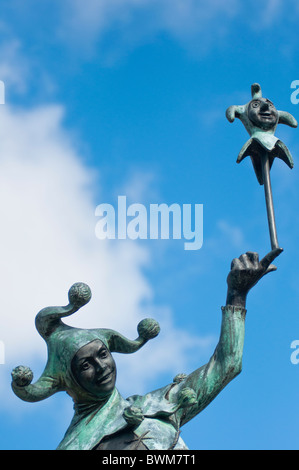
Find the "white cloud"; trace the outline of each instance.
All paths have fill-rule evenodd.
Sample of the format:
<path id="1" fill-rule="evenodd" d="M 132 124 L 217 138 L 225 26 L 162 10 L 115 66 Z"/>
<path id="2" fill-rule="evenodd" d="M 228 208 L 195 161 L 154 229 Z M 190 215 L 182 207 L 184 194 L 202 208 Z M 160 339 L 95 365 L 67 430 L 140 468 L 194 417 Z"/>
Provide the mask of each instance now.
<path id="1" fill-rule="evenodd" d="M 16 337 L 25 344 L 25 330 L 33 340 L 32 332 L 34 317 L 38 310 L 50 303 L 67 303 L 67 290 L 73 282 L 80 280 L 91 283 L 94 288 L 94 304 L 99 316 L 90 314 L 78 314 L 78 322 L 84 316 L 86 322 L 103 321 L 106 314 L 110 316 L 109 321 L 113 321 L 112 311 L 125 314 L 127 309 L 132 309 L 131 320 L 138 315 L 136 307 L 141 299 L 149 298 L 151 290 L 141 272 L 141 266 L 146 262 L 148 254 L 132 244 L 114 247 L 98 241 L 94 233 L 95 220 L 92 196 L 93 174 L 82 165 L 61 126 L 62 108 L 57 106 L 46 107 L 27 112 L 14 111 L 5 106 L 2 110 L 2 118 L 0 152 L 0 185 L 2 232 L 1 257 L 2 261 L 1 278 L 2 288 L 7 294 L 2 305 L 4 312 L 12 312 L 4 317 L 5 329 L 4 339 L 6 344 L 15 343 Z M 117 298 L 112 292 L 116 288 L 118 293 Z M 27 350 L 33 348 L 29 342 Z"/>
<path id="2" fill-rule="evenodd" d="M 204 50 L 229 31 L 230 20 L 238 14 L 240 7 L 238 0 L 229 0 L 225 2 L 218 0 L 212 0 L 208 2 L 201 0 L 103 0 L 99 2 L 95 0 L 87 0 L 83 3 L 78 0 L 66 1 L 63 6 L 60 25 L 58 29 L 58 35 L 63 41 L 72 44 L 76 43 L 79 49 L 90 50 L 102 40 L 107 32 L 113 34 L 118 39 L 110 41 L 109 51 L 110 59 L 139 44 L 162 33 L 166 33 L 173 37 L 189 44 L 191 47 L 190 39 L 199 38 L 204 33 L 205 40 L 197 41 L 193 45 L 196 49 Z"/>
<path id="3" fill-rule="evenodd" d="M 26 111 L 4 105 L 0 109 L 0 214 L 1 218 L 0 271 L 1 300 L 0 339 L 4 343 L 6 364 L 0 366 L 1 382 L 0 394 L 8 394 L 10 369 L 21 363 L 42 370 L 46 360 L 45 344 L 36 331 L 34 324 L 35 315 L 41 308 L 51 305 L 64 305 L 68 304 L 67 291 L 74 282 L 83 281 L 90 285 L 93 295 L 89 304 L 67 320 L 70 325 L 87 328 L 96 327 L 113 328 L 132 338 L 137 337 L 136 326 L 144 316 L 161 317 L 165 323 L 165 317 L 154 304 L 152 288 L 142 271 L 151 259 L 149 248 L 142 248 L 129 240 L 122 243 L 99 241 L 95 235 L 95 218 L 94 213 L 96 205 L 95 194 L 101 193 L 96 187 L 97 175 L 83 165 L 69 135 L 63 128 L 63 108 L 59 106 L 46 106 Z M 187 366 L 189 362 L 190 345 L 194 347 L 203 346 L 202 340 L 177 329 L 169 315 L 167 322 L 167 328 L 151 355 L 146 354 L 136 355 L 135 363 L 140 387 L 147 382 L 149 366 L 151 371 L 151 377 L 172 368 L 173 354 L 168 354 L 174 347 L 182 365 Z M 163 367 L 157 358 L 163 349 L 165 357 Z"/>
<path id="4" fill-rule="evenodd" d="M 0 75 L 1 79 L 5 84 L 8 92 L 9 88 L 14 89 L 15 92 L 22 93 L 26 92 L 29 78 L 30 76 L 30 64 L 28 59 L 25 60 L 21 50 L 21 43 L 16 38 L 4 41 L 2 41 L 0 47 L 0 54 L 1 58 L 0 67 Z"/>
<path id="5" fill-rule="evenodd" d="M 190 52 L 199 55 L 205 54 L 215 47 L 222 47 L 229 44 L 230 36 L 234 37 L 235 30 L 239 27 L 248 29 L 247 33 L 254 35 L 275 25 L 278 20 L 285 19 L 284 30 L 289 22 L 289 11 L 293 12 L 295 18 L 298 14 L 298 6 L 293 0 L 287 8 L 281 0 L 266 0 L 262 5 L 256 0 L 249 0 L 248 4 L 237 0 L 212 0 L 208 2 L 200 0 L 87 0 L 83 2 L 79 0 L 54 1 L 44 4 L 31 0 L 22 6 L 19 2 L 15 7 L 17 19 L 26 18 L 26 12 L 29 10 L 33 16 L 40 17 L 41 21 L 35 24 L 33 42 L 39 41 L 43 46 L 66 47 L 70 60 L 97 60 L 108 65 L 114 64 L 119 58 L 123 58 L 128 52 L 143 44 L 150 43 L 163 34 L 177 41 Z M 34 60 L 34 56 L 40 52 L 40 47 L 28 48 L 31 61 L 27 65 L 22 59 L 20 53 L 20 43 L 16 38 L 22 35 L 22 28 L 14 26 L 14 16 L 4 10 L 4 18 L 0 23 L 0 31 L 6 39 L 0 48 L 1 56 L 5 58 L 5 68 L 0 72 L 16 82 L 12 83 L 21 90 L 24 85 L 21 74 L 32 75 L 32 81 L 36 76 L 35 70 L 39 70 L 38 76 L 43 85 L 49 92 L 55 90 L 55 84 L 45 70 L 39 69 L 40 59 Z M 23 73 L 14 75 L 13 71 L 17 62 L 14 58 L 18 58 L 18 68 Z M 47 17 L 47 25 L 42 24 Z M 47 15 L 49 6 L 52 12 Z M 51 43 L 47 42 L 50 36 Z M 52 32 L 47 34 L 44 30 Z"/>
<path id="6" fill-rule="evenodd" d="M 297 1 L 291 0 L 287 3 L 280 0 L 266 0 L 262 3 L 255 0 L 249 0 L 245 3 L 239 0 L 212 0 L 208 2 L 204 0 L 100 0 L 87 0 L 83 3 L 79 0 L 69 0 L 60 5 L 60 22 L 57 29 L 57 37 L 65 44 L 69 44 L 72 48 L 76 43 L 76 53 L 84 51 L 84 58 L 96 53 L 97 58 L 109 64 L 122 57 L 137 46 L 153 41 L 161 35 L 165 35 L 177 41 L 190 52 L 200 56 L 208 52 L 212 49 L 227 45 L 231 46 L 230 37 L 234 38 L 236 29 L 241 28 L 244 34 L 250 34 L 255 35 L 274 27 L 279 23 L 280 34 L 290 34 L 289 24 L 293 30 L 294 21 L 299 11 Z M 109 33 L 109 41 L 104 41 Z M 285 43 L 281 48 L 287 48 Z"/>

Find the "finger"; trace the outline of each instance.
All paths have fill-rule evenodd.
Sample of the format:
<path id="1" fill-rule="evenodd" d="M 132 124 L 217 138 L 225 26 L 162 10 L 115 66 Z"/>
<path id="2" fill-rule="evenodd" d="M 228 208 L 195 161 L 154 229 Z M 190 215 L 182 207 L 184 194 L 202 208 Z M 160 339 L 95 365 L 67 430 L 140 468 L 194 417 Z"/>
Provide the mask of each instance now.
<path id="1" fill-rule="evenodd" d="M 265 269 L 267 269 L 275 258 L 281 254 L 283 250 L 282 248 L 276 248 L 270 252 L 260 261 L 260 265 Z"/>
<path id="2" fill-rule="evenodd" d="M 247 268 L 247 269 L 251 268 L 251 263 L 249 259 L 246 254 L 242 254 L 239 258 L 239 259 L 241 262 L 243 266 L 243 268 Z"/>
<path id="3" fill-rule="evenodd" d="M 259 261 L 259 257 L 258 253 L 254 252 L 246 252 L 246 254 L 250 261 L 253 265 L 254 267 L 258 267 Z"/>
<path id="4" fill-rule="evenodd" d="M 231 266 L 231 270 L 240 269 L 244 269 L 243 265 L 239 258 L 234 258 L 232 261 Z"/>

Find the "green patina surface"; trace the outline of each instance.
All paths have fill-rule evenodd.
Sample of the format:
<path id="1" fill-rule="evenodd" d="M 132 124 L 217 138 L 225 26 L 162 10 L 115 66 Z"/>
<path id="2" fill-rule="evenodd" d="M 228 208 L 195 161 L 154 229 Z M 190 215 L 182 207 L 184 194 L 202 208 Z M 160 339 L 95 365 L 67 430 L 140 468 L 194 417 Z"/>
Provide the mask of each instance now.
<path id="1" fill-rule="evenodd" d="M 95 448 L 103 439 L 122 431 L 133 430 L 136 441 L 140 441 L 149 449 L 188 449 L 179 434 L 181 427 L 205 408 L 232 379 L 241 371 L 244 335 L 245 309 L 229 306 L 223 307 L 221 332 L 219 342 L 209 362 L 189 375 L 180 374 L 167 386 L 142 396 L 137 395 L 124 399 L 115 387 L 108 399 L 102 400 L 88 392 L 75 380 L 71 368 L 72 359 L 78 350 L 96 339 L 100 339 L 111 351 L 116 350 L 127 353 L 136 351 L 149 339 L 157 335 L 160 329 L 154 320 L 146 319 L 138 327 L 139 337 L 134 341 L 129 340 L 112 330 L 94 329 L 81 329 L 70 327 L 61 321 L 61 317 L 69 315 L 86 303 L 77 299 L 76 302 L 72 301 L 67 307 L 55 307 L 42 310 L 37 317 L 37 325 L 48 346 L 48 361 L 41 377 L 34 383 L 25 383 L 33 380 L 29 368 L 16 368 L 13 372 L 13 390 L 22 400 L 35 401 L 44 399 L 58 391 L 65 391 L 73 398 L 75 405 L 75 415 L 58 449 L 78 449 L 87 450 Z"/>

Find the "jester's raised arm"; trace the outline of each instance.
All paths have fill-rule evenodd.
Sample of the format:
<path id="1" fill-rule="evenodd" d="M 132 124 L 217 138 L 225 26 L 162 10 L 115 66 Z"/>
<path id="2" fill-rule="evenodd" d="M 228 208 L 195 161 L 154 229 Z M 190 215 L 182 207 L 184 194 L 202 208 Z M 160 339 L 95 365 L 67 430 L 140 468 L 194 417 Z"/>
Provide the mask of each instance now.
<path id="1" fill-rule="evenodd" d="M 175 394 L 179 394 L 182 388 L 188 387 L 196 393 L 191 407 L 179 410 L 178 417 L 181 426 L 191 419 L 205 408 L 219 393 L 223 388 L 241 372 L 242 368 L 242 360 L 245 328 L 246 302 L 247 295 L 250 290 L 264 275 L 277 269 L 271 262 L 284 250 L 279 248 L 273 250 L 260 261 L 257 253 L 248 252 L 233 260 L 231 266 L 231 270 L 228 276 L 227 281 L 228 286 L 226 304 L 222 309 L 222 321 L 220 337 L 219 341 L 214 353 L 208 363 L 187 376 L 181 383 L 179 387 L 173 388 L 171 399 L 175 401 Z"/>

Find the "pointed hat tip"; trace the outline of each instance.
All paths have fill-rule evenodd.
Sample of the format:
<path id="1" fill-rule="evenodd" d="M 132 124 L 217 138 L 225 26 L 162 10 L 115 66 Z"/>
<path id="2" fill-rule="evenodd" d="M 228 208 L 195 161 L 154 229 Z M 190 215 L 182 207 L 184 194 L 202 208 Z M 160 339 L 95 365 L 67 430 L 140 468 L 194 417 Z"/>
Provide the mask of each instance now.
<path id="1" fill-rule="evenodd" d="M 260 98 L 262 97 L 262 93 L 261 86 L 257 83 L 255 83 L 251 85 L 251 91 L 252 97 L 253 99 Z"/>

